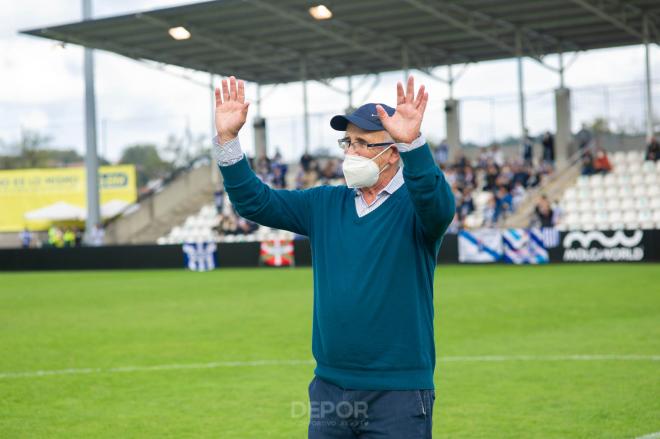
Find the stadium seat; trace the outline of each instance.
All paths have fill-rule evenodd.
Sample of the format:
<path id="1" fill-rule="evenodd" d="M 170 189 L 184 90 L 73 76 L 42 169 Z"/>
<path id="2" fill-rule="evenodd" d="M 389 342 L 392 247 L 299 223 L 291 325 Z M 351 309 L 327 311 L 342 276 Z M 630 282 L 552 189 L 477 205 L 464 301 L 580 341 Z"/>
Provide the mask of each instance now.
<path id="1" fill-rule="evenodd" d="M 623 213 L 623 217 L 622 219 L 625 224 L 627 228 L 633 228 L 633 229 L 638 227 L 638 219 L 636 211 L 632 210 L 628 210 Z"/>
<path id="2" fill-rule="evenodd" d="M 643 184 L 644 180 L 644 178 L 642 174 L 640 173 L 633 173 L 630 183 L 633 185 L 639 185 Z"/>
<path id="3" fill-rule="evenodd" d="M 594 215 L 595 221 L 598 223 L 605 223 L 609 222 L 609 216 L 607 211 L 605 210 L 597 210 Z"/>
<path id="4" fill-rule="evenodd" d="M 599 174 L 595 175 L 594 175 L 589 178 L 589 186 L 592 188 L 599 188 L 604 185 L 603 180 L 603 175 Z"/>
<path id="5" fill-rule="evenodd" d="M 583 176 L 579 176 L 577 180 L 577 187 L 579 188 L 589 186 L 589 180 L 590 182 L 589 176 L 587 176 L 581 175 Z"/>
<path id="6" fill-rule="evenodd" d="M 635 201 L 633 198 L 627 197 L 623 198 L 620 204 L 620 209 L 625 212 L 625 211 L 634 210 L 635 206 Z"/>
<path id="7" fill-rule="evenodd" d="M 592 209 L 592 205 L 591 201 L 587 200 L 581 200 L 578 204 L 578 211 L 581 212 L 590 212 Z"/>
<path id="8" fill-rule="evenodd" d="M 642 170 L 643 168 L 644 173 L 654 173 L 656 172 L 655 163 L 652 161 L 644 161 L 642 165 Z"/>
<path id="9" fill-rule="evenodd" d="M 612 197 L 607 200 L 607 210 L 611 212 L 614 211 L 619 211 L 621 208 L 619 200 L 617 197 Z"/>
<path id="10" fill-rule="evenodd" d="M 658 186 L 659 185 L 650 185 L 652 186 L 648 186 L 646 191 L 646 195 L 652 197 L 660 196 L 660 190 Z"/>
<path id="11" fill-rule="evenodd" d="M 568 201 L 569 200 L 576 200 L 577 198 L 577 191 L 574 187 L 570 187 L 565 191 L 564 196 L 563 198 Z"/>
<path id="12" fill-rule="evenodd" d="M 614 163 L 618 163 L 625 162 L 626 157 L 624 152 L 618 151 L 611 155 L 612 161 Z"/>
<path id="13" fill-rule="evenodd" d="M 660 183 L 656 174 L 654 173 L 649 173 L 644 175 L 644 184 L 647 185 L 656 185 Z"/>
<path id="14" fill-rule="evenodd" d="M 618 185 L 616 186 L 610 187 L 606 189 L 605 196 L 605 197 L 609 199 L 616 198 L 618 197 L 619 190 L 618 189 Z"/>
<path id="15" fill-rule="evenodd" d="M 660 210 L 660 197 L 656 196 L 654 197 L 649 197 L 650 203 L 649 202 L 649 207 L 655 210 Z"/>
<path id="16" fill-rule="evenodd" d="M 616 185 L 617 184 L 617 180 L 615 175 L 610 173 L 606 175 L 603 179 L 603 185 L 606 187 L 611 187 Z"/>
<path id="17" fill-rule="evenodd" d="M 619 186 L 623 185 L 627 185 L 631 184 L 632 177 L 629 174 L 625 173 L 626 174 L 621 174 L 617 175 L 617 183 Z"/>
<path id="18" fill-rule="evenodd" d="M 580 228 L 580 216 L 576 213 L 571 213 L 566 216 L 566 222 L 565 220 L 568 229 L 573 230 L 579 230 Z"/>
<path id="19" fill-rule="evenodd" d="M 589 199 L 591 196 L 591 192 L 589 188 L 587 187 L 580 187 L 578 191 L 578 199 L 582 200 Z"/>
<path id="20" fill-rule="evenodd" d="M 650 199 L 646 196 L 635 197 L 637 198 L 634 201 L 635 209 L 640 210 L 648 208 L 650 208 Z"/>
<path id="21" fill-rule="evenodd" d="M 619 197 L 622 198 L 628 198 L 633 196 L 633 187 L 629 185 L 621 185 L 619 189 Z"/>
<path id="22" fill-rule="evenodd" d="M 626 155 L 626 160 L 628 163 L 632 163 L 641 162 L 643 158 L 643 154 L 639 151 L 628 151 Z"/>
<path id="23" fill-rule="evenodd" d="M 647 187 L 642 183 L 634 187 L 633 192 L 633 196 L 636 197 L 642 197 L 646 195 L 647 191 Z"/>
<path id="24" fill-rule="evenodd" d="M 655 224 L 653 213 L 650 209 L 643 209 L 638 211 L 637 220 L 643 229 L 653 229 Z"/>

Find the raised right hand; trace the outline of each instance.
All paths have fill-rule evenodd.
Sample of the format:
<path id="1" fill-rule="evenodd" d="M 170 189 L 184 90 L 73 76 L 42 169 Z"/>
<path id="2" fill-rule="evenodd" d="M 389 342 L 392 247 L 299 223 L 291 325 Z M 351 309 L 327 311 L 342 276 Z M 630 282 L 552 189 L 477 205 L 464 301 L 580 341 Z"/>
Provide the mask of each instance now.
<path id="1" fill-rule="evenodd" d="M 224 143 L 238 136 L 240 130 L 246 121 L 249 103 L 245 102 L 244 83 L 242 80 L 238 80 L 232 75 L 229 79 L 222 79 L 222 95 L 219 88 L 215 87 L 215 99 L 216 103 L 215 118 L 216 128 L 221 143 Z"/>

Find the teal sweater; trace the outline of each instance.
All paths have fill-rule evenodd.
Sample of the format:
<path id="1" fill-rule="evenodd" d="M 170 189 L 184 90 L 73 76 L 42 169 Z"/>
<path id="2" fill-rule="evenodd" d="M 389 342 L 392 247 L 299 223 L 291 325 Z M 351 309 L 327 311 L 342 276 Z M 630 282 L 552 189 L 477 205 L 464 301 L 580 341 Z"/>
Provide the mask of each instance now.
<path id="1" fill-rule="evenodd" d="M 308 236 L 311 242 L 314 284 L 312 351 L 317 363 L 315 375 L 346 389 L 387 390 L 432 389 L 435 363 L 433 289 L 434 270 L 442 236 L 454 216 L 455 204 L 452 192 L 441 171 L 435 164 L 427 144 L 407 152 L 402 152 L 404 185 L 396 191 L 377 209 L 361 218 L 357 216 L 354 191 L 344 186 L 323 186 L 305 190 L 275 190 L 262 183 L 251 170 L 245 158 L 230 166 L 220 167 L 228 195 L 240 215 L 260 224 Z"/>

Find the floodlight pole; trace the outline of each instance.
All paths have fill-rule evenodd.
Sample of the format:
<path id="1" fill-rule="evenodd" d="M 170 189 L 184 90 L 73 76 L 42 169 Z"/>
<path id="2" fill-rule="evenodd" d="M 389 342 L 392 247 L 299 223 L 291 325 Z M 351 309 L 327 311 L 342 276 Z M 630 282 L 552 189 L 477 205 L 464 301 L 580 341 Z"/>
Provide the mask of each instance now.
<path id="1" fill-rule="evenodd" d="M 526 134 L 526 118 L 525 103 L 524 88 L 523 67 L 522 44 L 521 32 L 520 34 L 519 30 L 516 34 L 516 45 L 517 65 L 518 87 L 520 117 L 521 139 L 521 145 L 524 143 Z"/>
<path id="2" fill-rule="evenodd" d="M 564 72 L 565 70 L 563 56 L 563 51 L 559 51 L 558 55 L 559 67 L 558 71 L 559 75 L 559 83 L 560 81 L 559 87 L 563 89 L 565 85 L 564 76 Z"/>
<path id="3" fill-rule="evenodd" d="M 564 166 L 567 162 L 570 156 L 570 148 L 572 136 L 571 131 L 572 120 L 571 109 L 571 94 L 569 89 L 565 87 L 564 75 L 565 67 L 563 57 L 563 52 L 560 47 L 558 52 L 559 62 L 559 88 L 554 91 L 555 103 L 555 120 L 556 124 L 555 143 L 555 157 L 556 161 L 559 166 Z"/>
<path id="4" fill-rule="evenodd" d="M 93 50 L 85 47 L 84 52 L 85 107 L 85 122 L 86 144 L 85 164 L 86 172 L 86 198 L 87 210 L 86 227 L 84 237 L 84 242 L 90 244 L 93 239 L 93 229 L 95 225 L 100 223 L 101 219 L 99 201 L 99 187 L 97 141 L 96 118 L 95 98 L 94 75 L 94 65 Z M 82 0 L 82 6 L 83 20 L 88 20 L 92 18 L 92 0 Z"/>
<path id="5" fill-rule="evenodd" d="M 348 75 L 347 79 L 348 83 L 348 88 L 347 92 L 348 100 L 348 107 L 349 111 L 352 110 L 353 104 L 353 91 L 352 76 Z"/>
<path id="6" fill-rule="evenodd" d="M 214 74 L 210 72 L 209 77 L 210 101 L 210 113 L 211 117 L 210 122 L 210 130 L 211 135 L 210 139 L 212 139 L 217 135 L 217 131 L 215 123 L 215 110 L 216 106 L 215 97 Z M 214 188 L 217 188 L 220 181 L 220 172 L 218 166 L 215 165 L 214 160 L 211 160 L 211 181 Z M 214 148 L 213 142 L 211 145 L 211 157 L 213 157 L 213 153 L 212 149 Z"/>
<path id="7" fill-rule="evenodd" d="M 307 83 L 307 67 L 305 58 L 301 58 L 301 66 L 300 64 L 302 86 L 303 90 L 303 117 L 304 139 L 304 149 L 305 153 L 309 153 L 309 115 L 308 106 Z"/>
<path id="8" fill-rule="evenodd" d="M 645 52 L 645 76 L 646 98 L 646 134 L 649 141 L 654 134 L 653 109 L 653 102 L 651 81 L 650 56 L 650 41 L 648 17 L 645 15 L 643 19 L 643 29 Z"/>
<path id="9" fill-rule="evenodd" d="M 404 77 L 403 83 L 405 88 L 409 74 L 409 61 L 408 46 L 405 44 L 403 44 L 401 49 L 402 53 L 401 58 L 402 56 L 402 66 Z"/>

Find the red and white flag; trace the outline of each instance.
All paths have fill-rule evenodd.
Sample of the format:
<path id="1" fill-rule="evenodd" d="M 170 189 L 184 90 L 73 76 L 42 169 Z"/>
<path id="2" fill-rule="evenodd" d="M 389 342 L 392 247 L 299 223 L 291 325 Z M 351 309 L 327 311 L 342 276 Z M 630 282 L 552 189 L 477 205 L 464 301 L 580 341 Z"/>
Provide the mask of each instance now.
<path id="1" fill-rule="evenodd" d="M 261 242 L 260 253 L 262 261 L 267 265 L 274 266 L 293 266 L 295 261 L 293 240 L 268 240 Z"/>

